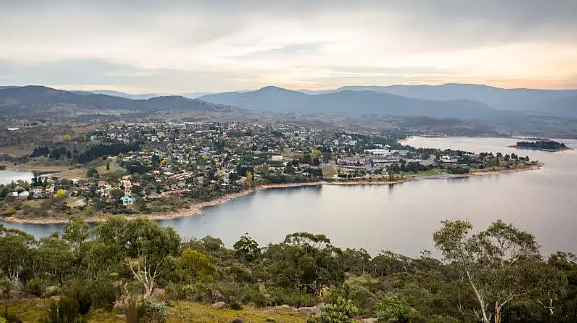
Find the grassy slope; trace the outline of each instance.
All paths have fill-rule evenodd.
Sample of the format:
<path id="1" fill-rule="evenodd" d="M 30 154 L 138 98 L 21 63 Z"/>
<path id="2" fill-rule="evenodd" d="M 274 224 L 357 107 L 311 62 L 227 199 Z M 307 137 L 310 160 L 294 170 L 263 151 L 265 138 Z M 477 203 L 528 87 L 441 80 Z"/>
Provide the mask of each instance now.
<path id="1" fill-rule="evenodd" d="M 305 323 L 307 318 L 288 311 L 276 312 L 277 311 L 266 312 L 261 309 L 257 309 L 246 307 L 241 311 L 236 311 L 228 309 L 216 310 L 202 304 L 187 302 L 176 302 L 173 307 L 168 307 L 169 316 L 168 323 L 192 322 L 199 323 L 229 323 L 238 317 L 245 322 L 265 322 L 268 317 L 274 318 L 276 322 L 291 323 Z M 45 313 L 51 301 L 47 299 L 30 299 L 12 303 L 8 307 L 9 313 L 15 314 L 26 323 L 36 323 Z M 89 323 L 124 323 L 125 319 L 118 317 L 115 312 L 91 311 L 88 316 Z M 1 306 L 1 312 L 4 313 L 4 306 Z"/>

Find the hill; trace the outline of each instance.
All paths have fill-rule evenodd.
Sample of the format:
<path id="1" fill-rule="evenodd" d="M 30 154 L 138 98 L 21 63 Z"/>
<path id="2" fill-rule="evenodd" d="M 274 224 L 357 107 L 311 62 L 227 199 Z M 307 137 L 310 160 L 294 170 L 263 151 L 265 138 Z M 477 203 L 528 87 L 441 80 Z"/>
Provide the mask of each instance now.
<path id="1" fill-rule="evenodd" d="M 211 112 L 231 111 L 230 107 L 221 106 L 199 100 L 188 99 L 180 96 L 156 97 L 144 100 L 135 100 L 102 94 L 95 94 L 87 92 L 72 92 L 41 86 L 26 86 L 0 89 L 0 110 L 3 114 L 28 116 L 52 113 L 101 113 L 108 110 L 124 110 L 146 112 L 168 110 L 177 110 Z"/>
<path id="2" fill-rule="evenodd" d="M 335 114 L 339 113 L 372 114 L 407 116 L 422 116 L 448 118 L 475 119 L 489 119 L 499 115 L 499 112 L 482 103 L 469 100 L 427 100 L 411 98 L 371 90 L 365 91 L 347 90 L 318 94 L 310 94 L 269 86 L 255 91 L 247 92 L 231 92 L 201 96 L 200 99 L 217 104 L 222 104 L 260 111 L 312 113 L 322 113 Z"/>
<path id="3" fill-rule="evenodd" d="M 577 90 L 553 90 L 531 89 L 517 88 L 519 89 L 508 89 L 493 87 L 485 85 L 465 84 L 446 84 L 437 86 L 427 85 L 404 85 L 382 86 L 348 86 L 340 88 L 336 91 L 343 91 L 347 90 L 358 91 L 373 91 L 427 100 L 471 100 L 481 102 L 496 109 L 503 110 L 529 111 L 534 110 L 548 112 L 547 106 L 549 102 L 567 98 L 577 96 Z"/>

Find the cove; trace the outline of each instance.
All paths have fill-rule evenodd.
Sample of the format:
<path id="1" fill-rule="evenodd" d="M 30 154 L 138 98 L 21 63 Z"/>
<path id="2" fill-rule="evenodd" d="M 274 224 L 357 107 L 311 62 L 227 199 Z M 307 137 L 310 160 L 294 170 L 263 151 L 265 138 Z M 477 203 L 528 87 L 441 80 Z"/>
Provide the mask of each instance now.
<path id="1" fill-rule="evenodd" d="M 373 255 L 384 249 L 410 256 L 418 256 L 421 250 L 433 250 L 432 235 L 443 219 L 469 219 L 479 230 L 498 219 L 513 223 L 519 228 L 533 233 L 542 246 L 542 253 L 546 255 L 557 250 L 577 252 L 577 153 L 577 149 L 554 153 L 522 150 L 510 147 L 517 140 L 512 138 L 409 138 L 405 143 L 418 147 L 448 148 L 479 152 L 488 151 L 526 155 L 545 164 L 541 170 L 464 178 L 426 179 L 393 185 L 317 186 L 261 190 L 216 206 L 206 208 L 203 216 L 164 220 L 158 221 L 161 225 L 172 226 L 185 238 L 211 236 L 220 237 L 229 248 L 241 235 L 248 233 L 262 245 L 282 240 L 286 234 L 302 231 L 326 234 L 336 246 L 365 248 Z M 4 223 L 5 226 L 24 230 L 39 237 L 61 229 L 62 225 L 44 225 Z M 560 140 L 570 147 L 577 148 L 577 140 Z"/>

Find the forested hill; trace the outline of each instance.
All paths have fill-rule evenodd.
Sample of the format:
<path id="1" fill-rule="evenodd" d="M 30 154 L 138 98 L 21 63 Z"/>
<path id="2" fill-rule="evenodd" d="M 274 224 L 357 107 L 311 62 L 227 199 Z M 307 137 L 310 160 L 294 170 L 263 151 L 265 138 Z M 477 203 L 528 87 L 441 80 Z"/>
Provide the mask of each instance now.
<path id="1" fill-rule="evenodd" d="M 417 259 L 386 251 L 371 256 L 365 249 L 341 248 L 332 244 L 329 238 L 322 234 L 290 233 L 283 241 L 263 246 L 248 236 L 242 236 L 229 250 L 219 238 L 211 237 L 183 241 L 172 227 L 163 227 L 145 218 L 128 219 L 120 217 L 112 217 L 92 229 L 80 219 L 71 219 L 61 235 L 55 234 L 39 240 L 21 231 L 0 227 L 0 295 L 6 295 L 7 310 L 0 311 L 0 317 L 5 316 L 8 322 L 21 322 L 23 318 L 46 317 L 40 322 L 101 322 L 182 322 L 232 322 L 218 317 L 235 311 L 243 317 L 243 308 L 259 309 L 269 316 L 280 313 L 290 314 L 291 320 L 282 319 L 276 322 L 350 323 L 363 317 L 374 317 L 379 322 L 463 322 L 467 323 L 546 322 L 554 323 L 577 322 L 577 258 L 569 253 L 558 252 L 543 260 L 534 236 L 501 221 L 495 221 L 484 230 L 474 232 L 471 223 L 459 220 L 444 221 L 432 236 L 442 261 L 425 252 Z M 196 312 L 194 320 L 181 311 L 193 305 L 189 302 L 205 303 L 217 311 L 203 315 Z M 34 299 L 33 306 L 19 306 L 27 299 Z M 112 320 L 97 320 L 96 316 L 116 318 Z M 247 323 L 266 321 L 247 318 Z M 61 320 L 50 320 L 56 313 Z"/>
<path id="2" fill-rule="evenodd" d="M 79 111 L 127 110 L 136 111 L 184 110 L 189 111 L 220 112 L 232 110 L 232 108 L 194 99 L 189 99 L 179 96 L 156 97 L 145 100 L 134 100 L 101 94 L 94 94 L 86 92 L 72 92 L 41 86 L 26 86 L 22 87 L 12 87 L 0 89 L 0 110 L 3 114 L 28 116 L 49 111 L 57 111 L 73 113 Z"/>

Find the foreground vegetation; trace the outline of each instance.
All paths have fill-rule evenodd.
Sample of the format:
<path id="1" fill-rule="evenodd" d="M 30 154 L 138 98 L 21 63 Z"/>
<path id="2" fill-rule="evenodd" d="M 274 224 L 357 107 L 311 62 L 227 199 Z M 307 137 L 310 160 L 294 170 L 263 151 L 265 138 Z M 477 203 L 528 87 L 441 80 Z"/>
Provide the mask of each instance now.
<path id="1" fill-rule="evenodd" d="M 7 308 L 0 312 L 10 322 L 119 322 L 227 322 L 238 317 L 250 322 L 268 319 L 285 322 L 307 321 L 320 323 L 347 322 L 364 317 L 375 317 L 382 322 L 575 322 L 577 318 L 577 260 L 574 255 L 558 252 L 543 261 L 533 236 L 498 220 L 484 231 L 472 234 L 472 225 L 465 221 L 446 221 L 433 237 L 444 261 L 437 260 L 425 251 L 418 259 L 384 251 L 373 257 L 364 250 L 334 247 L 326 236 L 307 233 L 292 233 L 281 242 L 262 247 L 248 236 L 243 236 L 228 250 L 219 239 L 208 236 L 199 240 L 182 241 L 172 228 L 164 228 L 147 219 L 128 220 L 114 217 L 92 230 L 81 220 L 73 219 L 66 225 L 63 233 L 37 240 L 21 231 L 0 227 L 0 294 Z"/>

